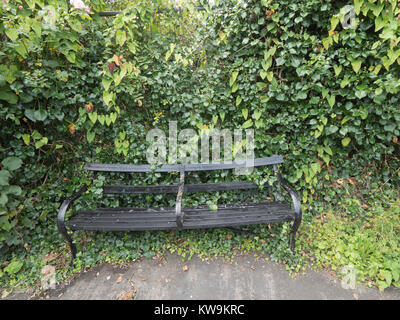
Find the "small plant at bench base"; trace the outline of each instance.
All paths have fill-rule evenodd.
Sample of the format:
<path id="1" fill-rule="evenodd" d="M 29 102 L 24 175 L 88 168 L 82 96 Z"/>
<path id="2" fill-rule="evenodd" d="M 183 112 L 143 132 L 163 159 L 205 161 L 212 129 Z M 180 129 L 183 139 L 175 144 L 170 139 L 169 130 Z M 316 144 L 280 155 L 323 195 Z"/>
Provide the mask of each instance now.
<path id="1" fill-rule="evenodd" d="M 240 182 L 193 184 L 185 184 L 185 173 L 190 172 L 245 168 L 247 163 L 229 162 L 202 164 L 166 164 L 155 170 L 149 165 L 112 164 L 88 163 L 84 165 L 83 169 L 98 172 L 138 173 L 143 172 L 180 172 L 180 181 L 178 185 L 158 185 L 140 186 L 118 185 L 103 187 L 103 194 L 138 194 L 161 193 L 177 193 L 176 204 L 175 208 L 100 208 L 93 210 L 79 212 L 70 219 L 65 222 L 65 215 L 71 203 L 82 195 L 87 189 L 87 184 L 70 197 L 63 201 L 58 214 L 57 223 L 59 231 L 66 240 L 71 250 L 72 260 L 76 257 L 77 250 L 67 229 L 72 232 L 77 230 L 100 231 L 132 231 L 186 229 L 213 228 L 279 222 L 292 222 L 289 240 L 290 249 L 294 252 L 295 246 L 295 236 L 302 219 L 301 205 L 298 195 L 286 182 L 282 177 L 277 165 L 283 163 L 283 157 L 275 155 L 270 157 L 254 159 L 253 167 L 272 165 L 279 182 L 290 195 L 293 203 L 293 209 L 288 203 L 281 201 L 219 205 L 217 210 L 211 210 L 206 206 L 186 207 L 182 208 L 182 198 L 184 193 L 253 189 L 258 188 L 257 184 L 246 182 Z"/>

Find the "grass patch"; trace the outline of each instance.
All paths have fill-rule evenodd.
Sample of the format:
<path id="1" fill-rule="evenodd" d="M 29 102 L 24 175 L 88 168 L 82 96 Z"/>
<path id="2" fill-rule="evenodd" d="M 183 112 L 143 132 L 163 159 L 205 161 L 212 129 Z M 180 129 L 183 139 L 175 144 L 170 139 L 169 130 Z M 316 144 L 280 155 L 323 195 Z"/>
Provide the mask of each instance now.
<path id="1" fill-rule="evenodd" d="M 350 215 L 345 213 L 327 212 L 315 218 L 311 224 L 303 224 L 301 230 L 301 250 L 309 257 L 316 267 L 329 268 L 335 271 L 339 278 L 350 280 L 351 271 L 357 281 L 366 282 L 369 286 L 376 285 L 381 291 L 390 286 L 400 287 L 400 200 L 393 200 L 388 202 L 375 202 L 365 215 L 356 214 Z"/>

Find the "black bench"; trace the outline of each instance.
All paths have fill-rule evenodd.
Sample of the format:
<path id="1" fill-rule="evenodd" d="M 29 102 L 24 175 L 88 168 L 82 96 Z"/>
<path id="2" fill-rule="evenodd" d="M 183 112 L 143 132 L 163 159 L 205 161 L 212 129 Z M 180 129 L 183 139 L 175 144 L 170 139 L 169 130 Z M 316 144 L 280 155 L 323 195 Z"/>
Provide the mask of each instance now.
<path id="1" fill-rule="evenodd" d="M 67 241 L 72 253 L 72 262 L 76 255 L 76 248 L 67 230 L 74 231 L 78 230 L 99 231 L 132 231 L 155 230 L 212 228 L 279 222 L 292 222 L 289 240 L 290 249 L 294 252 L 295 244 L 295 234 L 301 222 L 302 216 L 300 200 L 296 192 L 283 180 L 277 165 L 283 163 L 282 156 L 276 156 L 254 159 L 254 167 L 272 165 L 279 182 L 292 198 L 293 208 L 285 202 L 281 201 L 219 205 L 217 210 L 211 210 L 206 206 L 188 207 L 182 208 L 182 197 L 184 193 L 222 191 L 229 190 L 252 189 L 258 188 L 257 184 L 246 182 L 212 183 L 198 184 L 185 184 L 185 174 L 188 172 L 245 168 L 246 164 L 242 162 L 228 162 L 204 164 L 166 164 L 155 170 L 149 165 L 110 164 L 92 163 L 85 164 L 83 169 L 100 172 L 134 173 L 145 172 L 180 172 L 180 182 L 176 185 L 163 185 L 131 186 L 125 185 L 103 186 L 103 194 L 138 194 L 161 193 L 177 193 L 176 206 L 172 208 L 101 208 L 79 212 L 66 222 L 65 215 L 71 203 L 82 195 L 87 189 L 87 184 L 63 202 L 59 210 L 57 221 L 58 230 Z"/>

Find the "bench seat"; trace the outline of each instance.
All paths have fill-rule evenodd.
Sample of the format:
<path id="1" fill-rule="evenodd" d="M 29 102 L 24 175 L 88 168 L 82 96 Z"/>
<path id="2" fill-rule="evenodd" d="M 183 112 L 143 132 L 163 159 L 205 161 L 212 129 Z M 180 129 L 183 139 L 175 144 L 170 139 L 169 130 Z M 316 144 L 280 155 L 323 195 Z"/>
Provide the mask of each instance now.
<path id="1" fill-rule="evenodd" d="M 176 222 L 176 215 L 175 208 L 99 208 L 95 210 L 86 211 L 82 211 L 76 214 L 73 218 L 66 222 L 66 226 L 72 230 L 107 231 L 133 231 L 156 230 L 191 229 L 234 226 L 266 223 L 279 222 L 288 222 L 293 221 L 295 217 L 295 213 L 287 203 L 278 201 L 276 202 L 268 202 L 247 204 L 225 205 L 219 205 L 217 210 L 210 210 L 208 206 L 184 207 L 184 223 L 183 228 L 178 228 Z"/>

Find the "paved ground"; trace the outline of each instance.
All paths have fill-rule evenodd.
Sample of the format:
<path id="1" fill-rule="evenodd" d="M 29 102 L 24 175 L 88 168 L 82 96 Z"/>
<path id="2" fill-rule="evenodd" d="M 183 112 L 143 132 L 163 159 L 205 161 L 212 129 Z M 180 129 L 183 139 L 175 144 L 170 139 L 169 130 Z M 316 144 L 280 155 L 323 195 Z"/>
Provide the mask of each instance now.
<path id="1" fill-rule="evenodd" d="M 308 270 L 305 275 L 300 275 L 295 278 L 291 278 L 283 266 L 261 260 L 257 261 L 251 256 L 236 257 L 235 263 L 231 264 L 219 259 L 207 262 L 194 258 L 188 262 L 183 263 L 178 255 L 168 255 L 163 259 L 144 260 L 132 263 L 123 267 L 114 267 L 110 265 L 102 265 L 89 272 L 85 272 L 70 284 L 65 287 L 49 291 L 46 299 L 126 299 L 130 298 L 151 300 L 156 299 L 270 299 L 400 299 L 400 290 L 391 288 L 382 293 L 377 289 L 360 286 L 354 290 L 344 289 L 339 281 L 326 272 L 316 272 L 312 270 Z M 25 293 L 13 293 L 7 299 L 30 299 Z"/>

